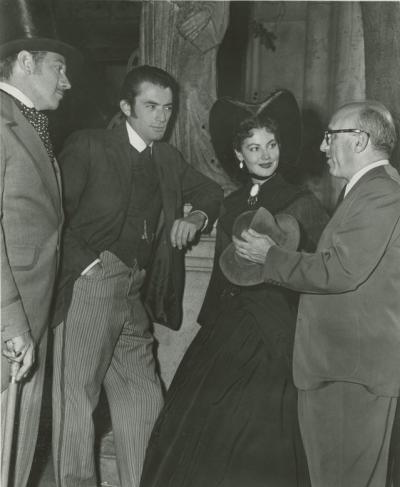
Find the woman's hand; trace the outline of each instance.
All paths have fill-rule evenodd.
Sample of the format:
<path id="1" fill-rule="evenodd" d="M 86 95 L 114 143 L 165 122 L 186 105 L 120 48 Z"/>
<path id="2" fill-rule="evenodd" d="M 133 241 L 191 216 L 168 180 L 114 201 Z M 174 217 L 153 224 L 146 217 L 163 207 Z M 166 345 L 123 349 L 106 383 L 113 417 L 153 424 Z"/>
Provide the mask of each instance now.
<path id="1" fill-rule="evenodd" d="M 262 264 L 265 262 L 267 254 L 270 248 L 276 244 L 269 236 L 261 234 L 251 229 L 247 230 L 249 231 L 244 230 L 241 235 L 241 240 L 233 236 L 233 241 L 236 252 L 239 256 L 252 262 Z"/>

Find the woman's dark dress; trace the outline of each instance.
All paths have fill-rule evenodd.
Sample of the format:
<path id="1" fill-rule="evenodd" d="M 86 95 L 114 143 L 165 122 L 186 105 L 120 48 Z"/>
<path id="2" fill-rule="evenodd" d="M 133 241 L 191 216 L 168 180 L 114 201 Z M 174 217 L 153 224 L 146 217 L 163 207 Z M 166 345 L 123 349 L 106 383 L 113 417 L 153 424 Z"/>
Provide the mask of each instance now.
<path id="1" fill-rule="evenodd" d="M 307 468 L 297 421 L 297 394 L 292 381 L 291 360 L 296 313 L 297 295 L 282 288 L 264 284 L 252 287 L 237 287 L 228 282 L 219 270 L 218 258 L 222 250 L 230 241 L 233 222 L 237 215 L 249 209 L 247 202 L 250 184 L 225 198 L 223 216 L 219 219 L 214 269 L 198 322 L 203 325 L 183 358 L 167 394 L 166 403 L 154 428 L 148 448 L 140 487 L 293 487 L 309 485 Z M 284 212 L 294 215 L 301 224 L 303 248 L 314 246 L 327 220 L 327 215 L 311 193 L 287 184 L 279 174 L 263 184 L 256 207 L 265 206 L 271 213 Z"/>

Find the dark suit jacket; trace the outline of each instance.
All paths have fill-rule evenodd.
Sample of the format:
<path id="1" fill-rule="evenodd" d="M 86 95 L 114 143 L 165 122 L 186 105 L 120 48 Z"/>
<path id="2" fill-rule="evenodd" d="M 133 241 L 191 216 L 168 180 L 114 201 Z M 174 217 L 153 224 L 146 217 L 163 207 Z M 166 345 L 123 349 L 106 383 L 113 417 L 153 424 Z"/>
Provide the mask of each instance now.
<path id="1" fill-rule="evenodd" d="M 1 223 L 0 227 L 1 265 L 1 322 L 2 340 L 8 340 L 30 330 L 36 342 L 40 339 L 49 323 L 49 312 L 56 273 L 63 216 L 61 202 L 59 171 L 56 163 L 52 165 L 45 148 L 38 134 L 22 114 L 10 96 L 0 91 L 0 168 L 0 205 Z M 2 357 L 2 382 L 8 371 L 7 360 Z"/>
<path id="2" fill-rule="evenodd" d="M 391 166 L 374 168 L 364 175 L 349 192 L 334 214 L 321 236 L 316 253 L 306 254 L 286 251 L 273 246 L 268 254 L 264 268 L 265 281 L 282 285 L 301 292 L 296 331 L 294 354 L 294 380 L 299 389 L 313 389 L 328 381 L 346 381 L 362 384 L 378 395 L 400 396 L 400 195 L 399 176 Z"/>
<path id="3" fill-rule="evenodd" d="M 131 192 L 131 161 L 128 135 L 125 123 L 112 130 L 86 130 L 75 133 L 68 140 L 59 158 L 64 184 L 64 203 L 66 214 L 66 226 L 64 236 L 61 277 L 54 321 L 55 326 L 64 319 L 70 302 L 73 283 L 80 273 L 117 239 L 123 226 Z M 157 237 L 157 249 L 148 272 L 144 291 L 144 299 L 153 320 L 175 329 L 179 327 L 182 319 L 182 300 L 184 281 L 184 252 L 171 247 L 169 235 L 174 220 L 183 216 L 183 204 L 189 201 L 195 209 L 203 210 L 209 217 L 208 227 L 211 228 L 218 214 L 222 193 L 220 187 L 187 164 L 177 150 L 167 143 L 159 142 L 153 144 L 152 152 L 158 173 L 162 199 L 162 210 Z"/>

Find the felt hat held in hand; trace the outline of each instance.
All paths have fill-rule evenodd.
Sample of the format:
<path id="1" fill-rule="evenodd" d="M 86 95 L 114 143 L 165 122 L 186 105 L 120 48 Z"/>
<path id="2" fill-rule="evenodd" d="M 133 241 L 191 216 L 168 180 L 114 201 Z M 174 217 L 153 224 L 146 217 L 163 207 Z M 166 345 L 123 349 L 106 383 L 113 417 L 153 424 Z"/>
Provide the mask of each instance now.
<path id="1" fill-rule="evenodd" d="M 297 250 L 300 240 L 300 229 L 297 221 L 293 216 L 282 213 L 278 214 L 274 217 L 269 211 L 262 207 L 257 210 L 249 211 L 240 214 L 236 219 L 233 226 L 233 235 L 241 240 L 241 232 L 250 228 L 263 235 L 268 235 L 279 246 L 289 250 Z M 260 264 L 252 262 L 241 257 L 237 254 L 233 242 L 222 252 L 219 261 L 220 267 L 226 278 L 235 285 L 246 286 L 251 286 L 263 283 L 263 270 L 264 264 Z"/>

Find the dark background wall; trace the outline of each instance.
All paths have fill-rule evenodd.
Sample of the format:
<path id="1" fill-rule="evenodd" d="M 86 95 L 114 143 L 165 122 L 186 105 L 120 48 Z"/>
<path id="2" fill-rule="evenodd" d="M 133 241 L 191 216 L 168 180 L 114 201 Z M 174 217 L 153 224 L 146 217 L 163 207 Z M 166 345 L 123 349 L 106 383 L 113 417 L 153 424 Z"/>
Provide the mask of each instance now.
<path id="1" fill-rule="evenodd" d="M 126 72 L 127 65 L 139 46 L 139 34 L 141 5 L 141 1 L 101 0 L 55 0 L 54 7 L 60 36 L 78 48 L 84 56 L 84 63 L 79 71 L 70 72 L 73 86 L 58 111 L 50 114 L 53 134 L 58 150 L 68 134 L 77 129 L 87 127 L 105 127 L 118 110 L 118 102 L 119 86 Z M 219 80 L 218 85 L 218 95 L 242 98 L 244 91 L 244 74 L 246 58 L 246 49 L 248 38 L 248 25 L 252 2 L 238 1 L 230 4 L 230 24 L 220 50 L 218 61 Z"/>

